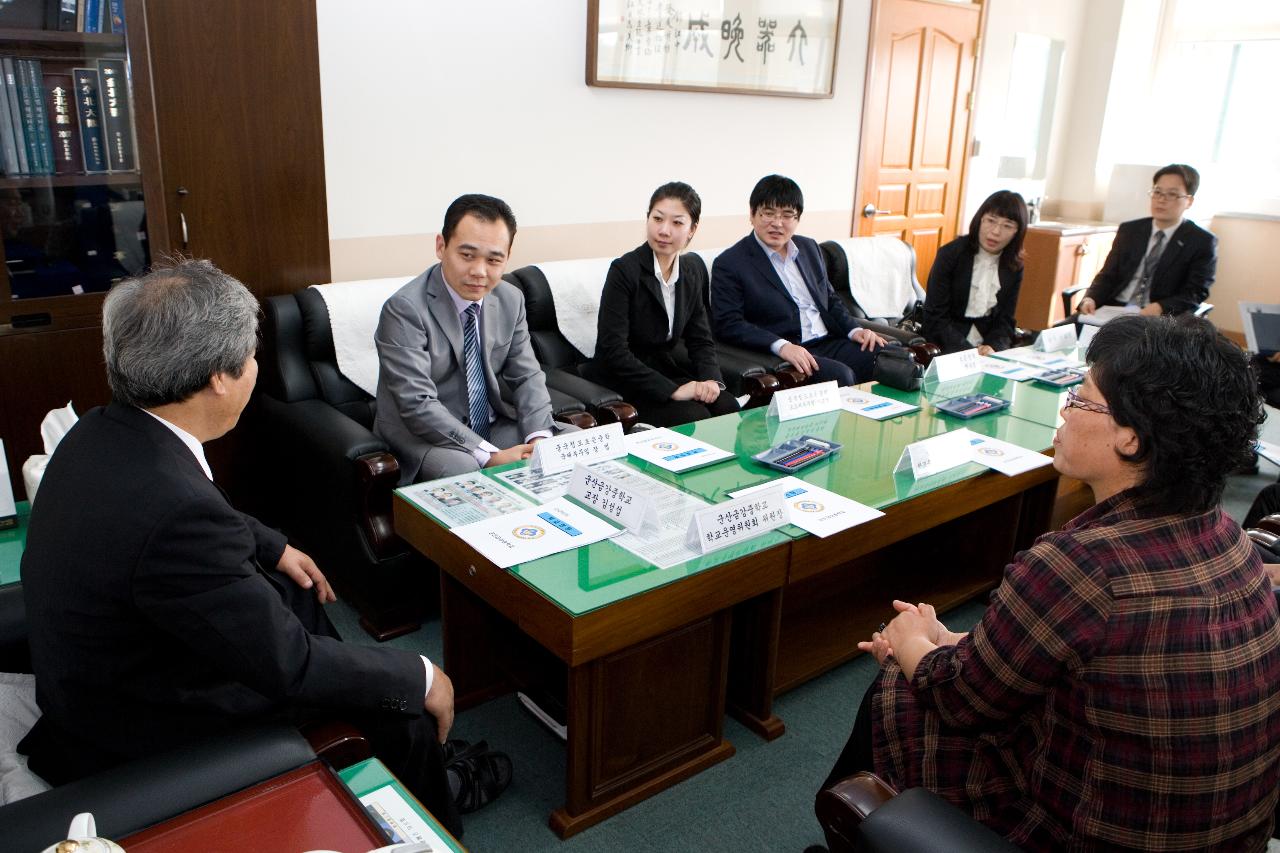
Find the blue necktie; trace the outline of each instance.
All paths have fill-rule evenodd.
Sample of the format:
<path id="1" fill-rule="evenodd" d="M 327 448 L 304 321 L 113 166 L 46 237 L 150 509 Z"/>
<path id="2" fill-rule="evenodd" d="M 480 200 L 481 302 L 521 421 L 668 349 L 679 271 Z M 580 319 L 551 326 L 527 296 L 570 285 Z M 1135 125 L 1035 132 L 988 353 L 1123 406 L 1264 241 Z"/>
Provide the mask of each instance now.
<path id="1" fill-rule="evenodd" d="M 490 406 L 488 402 L 478 329 L 479 304 L 471 303 L 465 311 L 463 350 L 466 371 L 470 424 L 471 429 L 484 439 L 488 441 L 490 424 Z"/>

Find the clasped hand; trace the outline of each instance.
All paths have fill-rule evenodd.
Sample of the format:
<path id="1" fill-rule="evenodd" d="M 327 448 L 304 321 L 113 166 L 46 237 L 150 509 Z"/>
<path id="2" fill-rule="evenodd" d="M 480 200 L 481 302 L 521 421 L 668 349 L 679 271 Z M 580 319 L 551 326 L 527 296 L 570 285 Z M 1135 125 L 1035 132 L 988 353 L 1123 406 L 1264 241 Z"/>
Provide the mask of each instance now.
<path id="1" fill-rule="evenodd" d="M 678 387 L 671 395 L 672 401 L 687 401 L 692 400 L 705 404 L 713 403 L 718 397 L 721 389 L 718 383 L 713 380 L 704 380 L 702 381 L 689 381 Z"/>
<path id="2" fill-rule="evenodd" d="M 952 633 L 938 620 L 935 608 L 927 603 L 913 604 L 894 599 L 893 606 L 898 614 L 880 631 L 873 632 L 870 640 L 857 643 L 859 650 L 873 654 L 879 663 L 883 664 L 888 657 L 894 656 L 908 674 L 914 672 L 915 664 L 934 647 L 955 644 L 963 635 Z M 896 654 L 896 649 L 910 654 Z"/>

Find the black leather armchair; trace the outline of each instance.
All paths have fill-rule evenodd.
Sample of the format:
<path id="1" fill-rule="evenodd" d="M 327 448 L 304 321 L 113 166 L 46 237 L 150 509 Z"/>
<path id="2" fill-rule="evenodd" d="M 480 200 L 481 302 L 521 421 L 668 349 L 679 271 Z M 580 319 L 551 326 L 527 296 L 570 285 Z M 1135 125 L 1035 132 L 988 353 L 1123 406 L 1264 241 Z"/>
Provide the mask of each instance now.
<path id="1" fill-rule="evenodd" d="M 400 475 L 399 465 L 386 443 L 372 433 L 374 399 L 338 371 L 326 303 L 316 290 L 310 288 L 266 300 L 258 391 L 251 415 L 257 440 L 258 502 L 251 509 L 262 521 L 282 529 L 297 545 L 308 552 L 360 614 L 362 627 L 380 641 L 418 629 L 422 615 L 437 597 L 436 567 L 396 537 L 391 523 L 392 494 Z M 555 417 L 584 427 L 595 423 L 576 399 L 551 391 Z"/>
<path id="2" fill-rule="evenodd" d="M 836 293 L 844 302 L 854 317 L 864 322 L 874 331 L 890 340 L 896 340 L 908 347 L 925 345 L 926 341 L 919 333 L 905 330 L 879 322 L 870 321 L 867 314 L 853 295 L 850 283 L 850 272 L 848 259 L 844 249 L 837 241 L 824 241 L 820 246 L 827 268 L 829 278 Z M 918 291 L 919 285 L 915 277 L 915 252 L 911 249 L 911 277 Z"/>
<path id="3" fill-rule="evenodd" d="M 601 424 L 620 422 L 628 433 L 640 418 L 635 406 L 625 401 L 619 393 L 585 378 L 579 369 L 588 359 L 562 335 L 558 325 L 554 297 L 545 275 L 538 266 L 526 266 L 507 273 L 505 279 L 519 288 L 524 295 L 527 321 L 535 353 L 546 374 L 548 387 L 581 401 Z"/>
<path id="4" fill-rule="evenodd" d="M 831 853 L 898 853 L 905 851 L 949 853 L 960 851 L 967 853 L 1017 853 L 1019 848 L 936 794 L 924 788 L 913 788 L 899 793 L 873 773 L 860 772 L 817 795 L 815 808 Z"/>

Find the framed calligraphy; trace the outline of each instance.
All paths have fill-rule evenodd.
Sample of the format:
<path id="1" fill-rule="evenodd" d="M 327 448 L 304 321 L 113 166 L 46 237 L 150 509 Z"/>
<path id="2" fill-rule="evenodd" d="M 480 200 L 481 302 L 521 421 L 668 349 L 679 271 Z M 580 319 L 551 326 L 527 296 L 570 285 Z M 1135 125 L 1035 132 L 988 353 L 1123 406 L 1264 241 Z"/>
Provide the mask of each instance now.
<path id="1" fill-rule="evenodd" d="M 674 0 L 588 0 L 586 83 L 592 86 L 660 89 L 819 98 L 832 98 L 842 0 Z"/>

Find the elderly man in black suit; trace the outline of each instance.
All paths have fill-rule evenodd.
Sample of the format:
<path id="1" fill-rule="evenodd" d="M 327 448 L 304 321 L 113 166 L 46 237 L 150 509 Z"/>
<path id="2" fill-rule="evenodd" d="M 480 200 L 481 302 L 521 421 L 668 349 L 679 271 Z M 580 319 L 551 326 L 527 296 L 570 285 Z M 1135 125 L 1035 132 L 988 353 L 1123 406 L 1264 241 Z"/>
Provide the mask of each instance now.
<path id="1" fill-rule="evenodd" d="M 1199 173 L 1186 164 L 1171 164 L 1156 171 L 1150 192 L 1152 217 L 1121 223 L 1107 259 L 1078 306 L 1079 313 L 1091 314 L 1104 305 L 1136 307 L 1144 314 L 1178 314 L 1192 312 L 1207 298 L 1216 273 L 1216 236 L 1183 217 L 1198 190 Z"/>
<path id="2" fill-rule="evenodd" d="M 114 402 L 86 414 L 61 442 L 48 467 L 32 512 L 22 572 L 41 719 L 20 745 L 33 771 L 56 785 L 122 762 L 268 718 L 302 721 L 320 714 L 345 717 L 366 732 L 376 753 L 453 832 L 461 830 L 457 807 L 475 787 L 469 764 L 448 775 L 441 745 L 453 721 L 453 689 L 449 677 L 424 657 L 400 649 L 343 644 L 321 607 L 335 598 L 323 574 L 306 554 L 288 545 L 284 536 L 233 508 L 213 479 L 201 445 L 233 429 L 255 385 L 258 304 L 244 286 L 206 261 L 187 261 L 114 286 L 103 305 L 104 354 Z"/>

